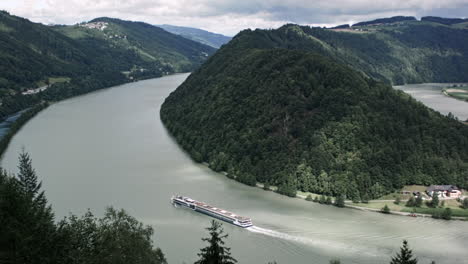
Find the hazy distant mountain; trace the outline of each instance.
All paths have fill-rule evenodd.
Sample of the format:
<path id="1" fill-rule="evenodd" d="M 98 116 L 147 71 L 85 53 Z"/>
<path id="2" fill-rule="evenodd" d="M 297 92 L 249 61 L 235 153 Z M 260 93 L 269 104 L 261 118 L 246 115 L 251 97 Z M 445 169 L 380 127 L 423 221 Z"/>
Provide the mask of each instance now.
<path id="1" fill-rule="evenodd" d="M 195 28 L 188 27 L 184 27 L 169 25 L 157 25 L 165 30 L 174 34 L 180 35 L 189 39 L 211 46 L 217 48 L 230 41 L 231 37 L 226 36 L 219 34 Z"/>

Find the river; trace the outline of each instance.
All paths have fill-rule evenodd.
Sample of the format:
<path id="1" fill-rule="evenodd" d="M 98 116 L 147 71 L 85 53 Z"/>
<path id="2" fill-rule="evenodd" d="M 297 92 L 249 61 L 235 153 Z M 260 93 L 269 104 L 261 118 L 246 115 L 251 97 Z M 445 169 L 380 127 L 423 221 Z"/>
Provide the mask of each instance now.
<path id="1" fill-rule="evenodd" d="M 400 86 L 394 86 L 394 88 L 402 90 L 412 96 L 426 105 L 436 110 L 445 115 L 446 115 L 450 112 L 459 119 L 463 121 L 468 120 L 468 103 L 464 101 L 460 100 L 447 96 L 442 93 L 442 89 L 450 86 L 453 84 L 433 83 L 427 83 L 423 84 L 415 84 Z"/>
<path id="2" fill-rule="evenodd" d="M 266 263 L 275 260 L 280 264 L 293 263 L 326 263 L 337 256 L 344 263 L 389 263 L 391 257 L 400 247 L 403 239 L 407 239 L 422 264 L 434 259 L 438 264 L 449 263 L 466 263 L 468 256 L 468 222 L 439 220 L 386 215 L 349 209 L 342 209 L 282 196 L 238 183 L 199 164 L 193 163 L 168 134 L 159 118 L 159 107 L 164 100 L 188 75 L 181 74 L 155 79 L 122 85 L 53 104 L 30 121 L 15 135 L 1 165 L 15 173 L 18 154 L 23 146 L 31 155 L 37 172 L 58 219 L 72 212 L 81 215 L 88 208 L 100 216 L 107 205 L 125 209 L 132 215 L 155 228 L 155 243 L 162 249 L 170 263 L 193 263 L 197 258 L 197 253 L 204 244 L 200 239 L 208 234 L 205 229 L 211 220 L 208 216 L 180 208 L 174 208 L 170 203 L 171 195 L 179 193 L 252 218 L 255 228 L 243 229 L 224 223 L 224 229 L 229 235 L 227 246 L 231 247 L 233 256 L 241 263 Z"/>

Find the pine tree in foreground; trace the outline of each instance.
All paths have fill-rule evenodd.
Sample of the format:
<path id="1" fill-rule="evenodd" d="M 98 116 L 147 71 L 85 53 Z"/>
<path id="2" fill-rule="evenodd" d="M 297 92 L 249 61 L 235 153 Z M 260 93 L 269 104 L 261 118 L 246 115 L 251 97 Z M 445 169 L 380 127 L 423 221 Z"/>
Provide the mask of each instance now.
<path id="1" fill-rule="evenodd" d="M 409 249 L 407 240 L 405 240 L 403 241 L 403 245 L 400 249 L 400 253 L 396 253 L 398 254 L 394 257 L 392 259 L 390 263 L 391 264 L 417 264 L 418 262 L 416 258 L 413 258 L 412 250 L 410 249 Z"/>
<path id="2" fill-rule="evenodd" d="M 211 226 L 205 229 L 209 231 L 210 237 L 201 239 L 209 244 L 207 247 L 201 249 L 199 255 L 200 259 L 194 263 L 197 264 L 233 264 L 238 262 L 232 256 L 231 258 L 230 248 L 224 246 L 224 239 L 228 237 L 228 234 L 224 234 L 224 230 L 222 228 L 222 224 L 212 219 Z"/>

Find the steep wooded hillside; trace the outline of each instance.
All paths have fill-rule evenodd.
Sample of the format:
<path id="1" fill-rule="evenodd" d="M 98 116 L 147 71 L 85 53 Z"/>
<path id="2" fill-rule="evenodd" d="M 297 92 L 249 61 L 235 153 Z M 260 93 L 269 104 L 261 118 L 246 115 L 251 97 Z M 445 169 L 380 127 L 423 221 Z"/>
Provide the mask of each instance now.
<path id="1" fill-rule="evenodd" d="M 468 127 L 454 119 L 443 116 L 388 85 L 367 76 L 385 77 L 385 73 L 359 72 L 345 65 L 359 62 L 357 69 L 374 69 L 377 65 L 388 66 L 381 57 L 397 60 L 388 51 L 389 46 L 378 48 L 379 34 L 340 33 L 322 29 L 312 29 L 289 24 L 277 30 L 244 31 L 222 48 L 167 98 L 161 109 L 161 118 L 171 133 L 181 145 L 198 162 L 208 162 L 211 168 L 217 171 L 227 171 L 229 176 L 250 185 L 263 181 L 279 186 L 279 192 L 293 196 L 297 190 L 334 195 L 344 194 L 351 199 L 377 197 L 408 184 L 454 184 L 468 188 Z M 356 54 L 338 60 L 338 53 L 346 54 L 340 47 L 350 47 Z M 420 38 L 414 38 L 411 43 L 421 42 L 420 48 L 427 44 Z M 371 62 L 372 58 L 378 59 L 375 65 Z"/>

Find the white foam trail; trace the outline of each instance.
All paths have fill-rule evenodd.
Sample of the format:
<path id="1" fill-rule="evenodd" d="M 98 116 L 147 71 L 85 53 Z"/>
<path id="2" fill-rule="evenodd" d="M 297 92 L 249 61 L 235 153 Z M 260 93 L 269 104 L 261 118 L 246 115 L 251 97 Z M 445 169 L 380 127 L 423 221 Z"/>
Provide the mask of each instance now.
<path id="1" fill-rule="evenodd" d="M 314 246 L 319 248 L 335 250 L 342 250 L 344 249 L 348 251 L 357 252 L 371 256 L 381 256 L 382 254 L 375 252 L 370 252 L 368 248 L 364 249 L 360 249 L 354 246 L 350 246 L 343 243 L 333 241 L 327 241 L 322 238 L 313 239 L 289 234 L 269 229 L 262 228 L 257 226 L 253 226 L 246 229 L 252 232 L 261 234 L 276 238 L 282 239 L 286 240 Z"/>

